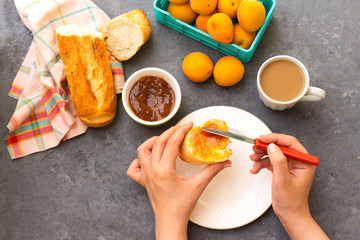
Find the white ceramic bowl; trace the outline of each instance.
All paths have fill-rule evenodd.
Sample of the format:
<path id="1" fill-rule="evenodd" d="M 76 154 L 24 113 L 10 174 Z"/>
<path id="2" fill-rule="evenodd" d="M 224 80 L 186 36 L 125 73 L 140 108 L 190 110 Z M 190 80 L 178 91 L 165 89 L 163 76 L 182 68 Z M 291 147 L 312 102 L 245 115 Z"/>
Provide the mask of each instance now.
<path id="1" fill-rule="evenodd" d="M 165 123 L 171 119 L 175 115 L 178 110 L 180 106 L 181 100 L 181 90 L 179 85 L 177 81 L 171 74 L 166 71 L 162 69 L 150 67 L 139 70 L 134 73 L 127 79 L 123 88 L 122 97 L 122 102 L 125 109 L 127 113 L 132 119 L 141 124 L 148 126 L 157 126 Z M 143 76 L 151 76 L 160 77 L 166 81 L 170 85 L 174 91 L 175 95 L 175 102 L 174 106 L 172 110 L 168 116 L 160 120 L 156 121 L 146 121 L 136 116 L 130 107 L 129 98 L 130 91 L 135 83 Z"/>

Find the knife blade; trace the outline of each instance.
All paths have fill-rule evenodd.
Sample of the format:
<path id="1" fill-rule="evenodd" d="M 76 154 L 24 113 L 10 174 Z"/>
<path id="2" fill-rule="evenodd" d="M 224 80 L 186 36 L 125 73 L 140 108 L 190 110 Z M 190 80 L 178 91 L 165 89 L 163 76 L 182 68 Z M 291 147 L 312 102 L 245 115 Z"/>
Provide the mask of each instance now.
<path id="1" fill-rule="evenodd" d="M 254 139 L 234 133 L 227 131 L 222 130 L 213 128 L 201 128 L 203 131 L 217 135 L 231 138 L 249 143 L 255 145 L 255 147 L 260 149 L 267 150 L 268 144 L 261 142 L 260 139 L 256 138 Z M 296 150 L 288 148 L 283 146 L 277 145 L 284 154 L 286 157 L 299 161 L 317 166 L 318 166 L 319 162 L 319 158 Z"/>

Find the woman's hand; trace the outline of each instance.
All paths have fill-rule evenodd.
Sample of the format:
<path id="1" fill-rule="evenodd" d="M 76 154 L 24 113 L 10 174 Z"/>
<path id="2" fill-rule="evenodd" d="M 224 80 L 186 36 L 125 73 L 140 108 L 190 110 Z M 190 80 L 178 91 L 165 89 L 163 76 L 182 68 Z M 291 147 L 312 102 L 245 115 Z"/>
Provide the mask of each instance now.
<path id="1" fill-rule="evenodd" d="M 269 144 L 267 151 L 255 148 L 253 148 L 254 153 L 249 158 L 255 162 L 250 172 L 254 174 L 258 173 L 261 169 L 266 168 L 273 172 L 272 187 L 272 204 L 274 211 L 279 218 L 289 235 L 293 239 L 329 239 L 313 219 L 310 213 L 308 202 L 308 198 L 315 171 L 315 166 L 297 161 L 292 159 L 288 159 L 275 144 L 277 144 L 303 152 L 307 153 L 306 149 L 294 137 L 285 135 L 272 133 L 264 136 L 260 136 L 261 141 Z"/>
<path id="2" fill-rule="evenodd" d="M 308 198 L 315 170 L 315 166 L 307 164 L 291 159 L 287 159 L 276 145 L 277 144 L 306 153 L 306 150 L 294 137 L 280 134 L 272 134 L 261 136 L 260 140 L 265 143 L 274 143 L 274 144 L 270 144 L 267 151 L 255 148 L 253 148 L 254 152 L 250 157 L 255 162 L 251 171 L 251 173 L 256 174 L 263 168 L 267 168 L 273 172 L 272 191 L 272 202 L 275 213 L 279 216 L 293 212 L 300 212 L 304 213 L 309 212 L 308 202 Z M 268 157 L 263 157 L 268 154 Z"/>
<path id="3" fill-rule="evenodd" d="M 141 185 L 146 188 L 155 215 L 156 227 L 156 239 L 186 239 L 188 219 L 202 193 L 211 180 L 223 169 L 231 166 L 230 160 L 220 163 L 206 166 L 201 172 L 192 177 L 185 177 L 179 176 L 176 172 L 176 161 L 178 154 L 180 145 L 186 134 L 192 126 L 192 122 L 181 126 L 175 126 L 166 131 L 160 137 L 153 137 L 144 142 L 137 150 L 138 158 L 132 162 L 127 172 L 128 176 Z"/>

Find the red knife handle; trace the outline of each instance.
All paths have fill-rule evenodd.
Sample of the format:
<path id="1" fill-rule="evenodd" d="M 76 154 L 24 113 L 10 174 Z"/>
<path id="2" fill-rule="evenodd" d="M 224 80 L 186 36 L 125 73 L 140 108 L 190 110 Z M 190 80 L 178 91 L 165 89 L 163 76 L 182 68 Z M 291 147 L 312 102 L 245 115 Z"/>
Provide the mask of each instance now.
<path id="1" fill-rule="evenodd" d="M 299 151 L 282 146 L 278 146 L 282 152 L 283 152 L 286 157 L 299 161 L 317 166 L 318 166 L 319 162 L 319 158 L 315 156 L 310 155 Z M 257 137 L 255 140 L 255 146 L 260 149 L 267 150 L 268 144 L 261 142 Z"/>

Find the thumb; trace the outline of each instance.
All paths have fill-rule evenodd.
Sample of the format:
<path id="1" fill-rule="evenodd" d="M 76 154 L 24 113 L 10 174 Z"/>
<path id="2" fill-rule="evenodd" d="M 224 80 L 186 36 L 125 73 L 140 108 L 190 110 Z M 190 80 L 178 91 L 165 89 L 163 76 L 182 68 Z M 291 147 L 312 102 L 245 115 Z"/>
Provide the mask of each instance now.
<path id="1" fill-rule="evenodd" d="M 282 180 L 286 179 L 289 174 L 288 163 L 286 156 L 283 153 L 275 144 L 271 143 L 268 147 L 267 150 L 270 161 L 273 167 L 273 175 L 277 177 L 280 181 L 282 178 Z"/>
<path id="2" fill-rule="evenodd" d="M 203 191 L 210 182 L 219 172 L 228 167 L 231 167 L 232 164 L 230 160 L 228 160 L 226 161 L 214 164 L 211 164 L 205 167 L 201 172 L 197 174 L 196 178 L 198 182 L 198 186 L 200 186 L 202 191 Z"/>

